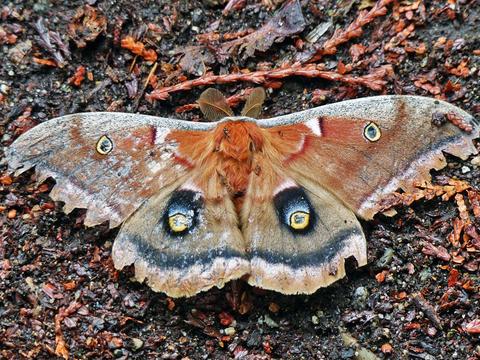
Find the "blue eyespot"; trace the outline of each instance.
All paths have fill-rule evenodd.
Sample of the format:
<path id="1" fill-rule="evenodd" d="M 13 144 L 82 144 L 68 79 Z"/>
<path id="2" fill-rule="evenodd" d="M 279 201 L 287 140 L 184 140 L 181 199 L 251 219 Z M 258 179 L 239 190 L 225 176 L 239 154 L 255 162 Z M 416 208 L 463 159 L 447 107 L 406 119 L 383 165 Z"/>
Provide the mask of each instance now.
<path id="1" fill-rule="evenodd" d="M 104 135 L 102 136 L 101 136 L 97 142 L 96 146 L 96 150 L 99 154 L 103 155 L 107 155 L 109 153 L 113 150 L 113 142 L 108 136 Z"/>
<path id="2" fill-rule="evenodd" d="M 316 219 L 316 215 L 310 202 L 304 190 L 299 187 L 292 187 L 284 190 L 275 195 L 274 200 L 273 198 L 275 208 L 281 224 L 288 228 L 291 232 L 301 234 L 308 233 L 313 227 Z"/>
<path id="3" fill-rule="evenodd" d="M 367 140 L 371 142 L 375 142 L 379 140 L 381 136 L 381 131 L 379 127 L 373 122 L 370 122 L 365 126 L 364 131 L 364 136 Z"/>
<path id="4" fill-rule="evenodd" d="M 172 195 L 164 211 L 163 218 L 163 227 L 168 234 L 175 236 L 188 234 L 195 229 L 198 224 L 200 211 L 204 208 L 203 199 L 199 193 L 189 190 L 177 190 Z"/>

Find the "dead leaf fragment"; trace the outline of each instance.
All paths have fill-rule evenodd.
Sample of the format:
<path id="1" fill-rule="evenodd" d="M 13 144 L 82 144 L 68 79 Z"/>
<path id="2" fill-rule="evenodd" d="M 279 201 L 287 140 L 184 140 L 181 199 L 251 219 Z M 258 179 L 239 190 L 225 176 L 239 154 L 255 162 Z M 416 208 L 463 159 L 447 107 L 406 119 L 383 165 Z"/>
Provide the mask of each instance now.
<path id="1" fill-rule="evenodd" d="M 82 304 L 74 301 L 67 308 L 63 307 L 60 308 L 58 314 L 55 315 L 55 335 L 56 335 L 55 339 L 56 343 L 55 354 L 65 359 L 69 359 L 69 354 L 63 334 L 61 327 L 62 321 L 67 317 L 71 315 L 81 308 Z"/>
<path id="2" fill-rule="evenodd" d="M 49 59 L 43 59 L 35 57 L 33 57 L 33 61 L 38 64 L 41 65 L 49 66 L 53 67 L 57 67 L 57 63 L 53 60 Z"/>
<path id="3" fill-rule="evenodd" d="M 381 351 L 385 354 L 391 354 L 393 350 L 392 346 L 388 343 L 386 343 L 381 346 Z"/>
<path id="4" fill-rule="evenodd" d="M 229 57 L 241 55 L 245 59 L 253 56 L 256 51 L 266 52 L 275 42 L 280 42 L 289 37 L 303 31 L 306 24 L 299 1 L 295 0 L 286 2 L 284 6 L 265 24 L 257 30 L 239 38 L 225 42 L 216 46 L 212 43 L 196 46 L 191 46 L 177 50 L 177 53 L 184 54 L 179 64 L 183 70 L 196 75 L 201 75 L 205 74 L 207 65 L 213 64 L 215 60 L 223 64 Z M 215 40 L 211 38 L 208 40 Z"/>
<path id="5" fill-rule="evenodd" d="M 472 209 L 475 219 L 480 219 L 480 196 L 478 192 L 476 191 L 467 191 L 468 196 Z"/>
<path id="6" fill-rule="evenodd" d="M 173 311 L 176 305 L 173 299 L 169 297 L 166 298 L 167 307 L 169 311 Z"/>
<path id="7" fill-rule="evenodd" d="M 22 62 L 26 55 L 30 52 L 32 48 L 32 44 L 31 40 L 25 40 L 27 41 L 23 41 L 19 42 L 12 48 L 8 51 L 8 56 L 14 63 L 18 64 Z"/>
<path id="8" fill-rule="evenodd" d="M 445 261 L 450 261 L 451 257 L 452 256 L 448 253 L 447 249 L 442 246 L 437 247 L 430 243 L 426 243 L 422 249 L 422 253 L 426 255 L 433 256 Z"/>
<path id="9" fill-rule="evenodd" d="M 367 48 L 367 47 L 361 44 L 354 44 L 350 47 L 349 52 L 350 56 L 352 57 L 352 61 L 355 62 L 364 54 Z"/>
<path id="10" fill-rule="evenodd" d="M 240 51 L 244 51 L 244 57 L 248 57 L 252 56 L 256 50 L 264 52 L 269 49 L 274 42 L 282 42 L 285 38 L 303 31 L 306 24 L 299 1 L 295 0 L 296 1 L 289 1 L 263 26 L 255 32 L 243 38 L 234 41 L 225 45 L 223 50 L 232 51 L 235 46 L 240 46 Z"/>
<path id="11" fill-rule="evenodd" d="M 43 18 L 39 18 L 33 25 L 39 36 L 37 40 L 40 46 L 50 53 L 53 57 L 57 66 L 61 68 L 65 66 L 66 62 L 65 58 L 69 59 L 72 56 L 68 48 L 68 45 L 64 43 L 59 33 L 54 31 L 51 31 L 45 26 Z"/>
<path id="12" fill-rule="evenodd" d="M 151 49 L 147 50 L 142 42 L 138 41 L 134 41 L 136 40 L 131 36 L 127 36 L 121 40 L 121 47 L 129 50 L 136 55 L 138 55 L 142 57 L 147 61 L 149 61 L 153 62 L 157 60 L 157 55 L 155 51 Z"/>
<path id="13" fill-rule="evenodd" d="M 467 333 L 472 334 L 480 334 L 480 319 L 474 319 L 466 325 L 465 324 L 464 329 Z"/>
<path id="14" fill-rule="evenodd" d="M 470 70 L 467 65 L 468 63 L 468 59 L 464 59 L 455 67 L 451 65 L 447 62 L 446 64 L 445 62 L 445 67 L 449 73 L 456 76 L 465 78 L 469 76 L 470 72 Z"/>
<path id="15" fill-rule="evenodd" d="M 76 70 L 74 75 L 70 78 L 68 79 L 68 83 L 73 85 L 79 87 L 85 78 L 86 70 L 84 66 L 79 66 Z"/>
<path id="16" fill-rule="evenodd" d="M 414 304 L 431 320 L 433 325 L 438 329 L 442 329 L 441 319 L 440 318 L 437 313 L 435 309 L 424 297 L 421 293 L 415 293 L 411 295 Z"/>
<path id="17" fill-rule="evenodd" d="M 382 272 L 378 273 L 375 277 L 378 283 L 382 283 L 384 282 L 386 278 L 389 273 L 389 271 L 387 270 L 383 270 Z"/>
<path id="18" fill-rule="evenodd" d="M 0 177 L 0 183 L 3 185 L 8 186 L 12 184 L 13 182 L 12 178 L 11 176 L 7 174 Z"/>
<path id="19" fill-rule="evenodd" d="M 98 10 L 86 4 L 85 6 L 78 8 L 68 27 L 68 34 L 75 42 L 78 48 L 84 48 L 87 44 L 87 42 L 93 42 L 101 33 L 106 31 L 107 25 L 107 18 Z"/>
<path id="20" fill-rule="evenodd" d="M 447 119 L 453 124 L 462 130 L 466 132 L 470 133 L 474 130 L 473 129 L 472 125 L 466 121 L 465 120 L 465 119 L 452 112 L 451 113 L 447 113 Z"/>
<path id="21" fill-rule="evenodd" d="M 227 326 L 231 325 L 234 320 L 233 316 L 228 313 L 224 311 L 218 315 L 219 317 L 220 322 L 223 326 Z"/>
<path id="22" fill-rule="evenodd" d="M 448 239 L 451 244 L 455 247 L 459 247 L 460 245 L 460 240 L 461 234 L 466 224 L 463 220 L 459 218 L 455 218 L 453 221 L 453 231 L 448 235 Z"/>
<path id="23" fill-rule="evenodd" d="M 448 281 L 448 287 L 453 287 L 457 284 L 459 277 L 460 274 L 458 270 L 456 269 L 452 269 L 449 274 Z"/>

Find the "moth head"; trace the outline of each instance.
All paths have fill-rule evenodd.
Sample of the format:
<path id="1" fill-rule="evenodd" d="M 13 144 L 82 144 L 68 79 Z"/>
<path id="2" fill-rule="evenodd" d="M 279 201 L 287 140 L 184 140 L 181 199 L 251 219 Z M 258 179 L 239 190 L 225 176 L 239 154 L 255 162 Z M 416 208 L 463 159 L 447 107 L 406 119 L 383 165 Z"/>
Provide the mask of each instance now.
<path id="1" fill-rule="evenodd" d="M 226 158 L 233 158 L 239 161 L 246 161 L 251 158 L 252 152 L 261 151 L 263 144 L 263 135 L 261 130 L 256 123 L 240 120 L 236 120 L 228 121 L 228 119 L 219 123 L 214 134 L 214 150 L 222 153 Z"/>
<path id="2" fill-rule="evenodd" d="M 107 155 L 109 153 L 113 150 L 113 142 L 108 136 L 104 135 L 99 138 L 99 139 L 96 144 L 96 150 L 99 154 L 103 155 Z"/>
<path id="3" fill-rule="evenodd" d="M 278 192 L 274 197 L 274 204 L 280 223 L 291 232 L 297 234 L 304 234 L 313 229 L 316 217 L 315 212 L 307 195 L 301 187 L 289 187 Z"/>
<path id="4" fill-rule="evenodd" d="M 375 142 L 379 140 L 381 136 L 381 131 L 378 125 L 373 122 L 369 122 L 364 128 L 363 134 L 366 139 L 371 142 Z"/>

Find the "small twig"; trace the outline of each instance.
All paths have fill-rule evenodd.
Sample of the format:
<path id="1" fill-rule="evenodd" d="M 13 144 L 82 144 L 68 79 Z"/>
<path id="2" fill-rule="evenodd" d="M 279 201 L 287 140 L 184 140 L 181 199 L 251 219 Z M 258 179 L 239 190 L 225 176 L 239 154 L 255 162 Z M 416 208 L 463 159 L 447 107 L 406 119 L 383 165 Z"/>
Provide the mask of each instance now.
<path id="1" fill-rule="evenodd" d="M 229 0 L 227 4 L 223 10 L 222 13 L 224 16 L 228 14 L 231 10 L 239 10 L 246 6 L 246 0 Z"/>
<path id="2" fill-rule="evenodd" d="M 62 330 L 61 329 L 61 324 L 64 319 L 69 316 L 76 312 L 82 305 L 81 303 L 73 301 L 67 308 L 64 307 L 60 308 L 58 313 L 55 317 L 55 325 L 56 345 L 55 354 L 65 359 L 69 359 L 69 353 L 67 349 Z"/>
<path id="3" fill-rule="evenodd" d="M 375 69 L 372 73 L 362 76 L 341 75 L 340 73 L 324 70 L 323 65 L 311 64 L 305 65 L 295 64 L 289 67 L 257 71 L 249 73 L 238 73 L 219 75 L 207 74 L 198 78 L 190 80 L 171 86 L 153 90 L 147 97 L 148 100 L 164 100 L 168 99 L 170 93 L 181 91 L 189 90 L 195 87 L 216 84 L 223 84 L 243 81 L 261 84 L 273 79 L 281 79 L 292 76 L 302 76 L 310 78 L 321 78 L 333 81 L 338 81 L 354 85 L 364 86 L 376 91 L 383 90 L 387 82 L 384 78 L 390 76 L 393 71 L 391 65 L 385 65 Z"/>
<path id="4" fill-rule="evenodd" d="M 146 88 L 151 78 L 155 72 L 157 68 L 158 64 L 158 62 L 155 62 L 155 63 L 152 67 L 144 84 L 144 88 Z"/>
<path id="5" fill-rule="evenodd" d="M 313 54 L 308 59 L 304 59 L 305 62 L 314 62 L 320 60 L 325 55 L 335 54 L 337 51 L 337 46 L 347 42 L 352 39 L 361 36 L 363 32 L 362 27 L 368 24 L 378 17 L 386 15 L 387 11 L 386 6 L 393 2 L 393 0 L 380 0 L 368 11 L 361 11 L 359 15 L 345 30 L 341 29 L 336 30 L 330 39 L 328 40 Z"/>
<path id="6" fill-rule="evenodd" d="M 438 315 L 435 309 L 424 297 L 421 293 L 415 293 L 411 295 L 413 302 L 427 317 L 433 324 L 437 329 L 442 330 L 443 328 L 440 317 Z"/>
<path id="7" fill-rule="evenodd" d="M 155 62 L 151 69 L 143 86 L 141 90 L 138 94 L 135 100 L 133 107 L 133 111 L 136 112 L 138 109 L 140 102 L 140 101 L 144 94 L 151 78 L 155 73 L 156 70 L 158 66 L 158 62 Z"/>
<path id="8" fill-rule="evenodd" d="M 130 66 L 128 72 L 131 73 L 136 63 L 138 56 L 139 55 L 135 55 L 135 57 L 134 57 Z"/>

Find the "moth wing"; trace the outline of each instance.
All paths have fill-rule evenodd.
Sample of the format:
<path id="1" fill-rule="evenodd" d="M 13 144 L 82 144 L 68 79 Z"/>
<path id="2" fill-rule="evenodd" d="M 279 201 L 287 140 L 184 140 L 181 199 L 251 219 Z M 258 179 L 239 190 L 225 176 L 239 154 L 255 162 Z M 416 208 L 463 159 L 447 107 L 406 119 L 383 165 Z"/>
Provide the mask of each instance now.
<path id="1" fill-rule="evenodd" d="M 345 204 L 363 218 L 370 219 L 383 207 L 382 203 L 387 195 L 398 189 L 411 190 L 415 182 L 431 182 L 430 170 L 444 167 L 446 162 L 443 152 L 465 159 L 468 155 L 478 153 L 471 140 L 478 136 L 478 124 L 472 116 L 460 109 L 443 101 L 417 96 L 379 96 L 336 103 L 293 114 L 261 121 L 259 125 L 267 129 L 270 135 L 270 141 L 277 152 L 286 172 L 309 190 L 314 191 L 313 185 L 323 187 L 333 193 Z"/>
<path id="2" fill-rule="evenodd" d="M 136 279 L 141 282 L 146 281 L 153 290 L 163 292 L 172 297 L 192 296 L 215 286 L 221 288 L 228 281 L 239 278 L 249 272 L 249 263 L 245 256 L 245 244 L 238 226 L 238 220 L 234 205 L 225 191 L 221 198 L 212 198 L 190 181 L 185 184 L 182 180 L 167 187 L 144 203 L 123 225 L 114 243 L 112 252 L 115 268 L 120 269 L 134 263 Z M 215 188 L 222 187 L 214 178 L 211 182 Z"/>
<path id="3" fill-rule="evenodd" d="M 178 143 L 168 139 L 170 132 L 176 129 L 189 129 L 198 132 L 207 131 L 212 124 L 191 123 L 150 116 L 120 113 L 86 113 L 65 116 L 42 123 L 19 137 L 6 151 L 6 156 L 10 169 L 19 174 L 35 166 L 38 180 L 42 181 L 49 177 L 55 178 L 56 184 L 50 194 L 52 199 L 66 203 L 64 209 L 67 213 L 74 208 L 87 208 L 85 225 L 92 226 L 109 220 L 111 228 L 117 226 L 140 206 L 145 201 L 162 189 L 188 173 L 188 168 L 175 162 L 174 158 Z"/>
<path id="4" fill-rule="evenodd" d="M 248 281 L 251 285 L 273 290 L 286 294 L 308 294 L 328 285 L 345 276 L 345 259 L 353 256 L 360 267 L 367 263 L 366 251 L 366 241 L 360 225 L 353 212 L 346 207 L 331 193 L 314 183 L 309 183 L 309 189 L 299 186 L 293 179 L 282 176 L 280 171 L 270 169 L 267 160 L 258 162 L 263 170 L 258 174 L 252 173 L 242 212 L 242 231 L 247 243 L 251 269 Z"/>

